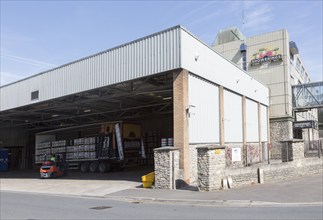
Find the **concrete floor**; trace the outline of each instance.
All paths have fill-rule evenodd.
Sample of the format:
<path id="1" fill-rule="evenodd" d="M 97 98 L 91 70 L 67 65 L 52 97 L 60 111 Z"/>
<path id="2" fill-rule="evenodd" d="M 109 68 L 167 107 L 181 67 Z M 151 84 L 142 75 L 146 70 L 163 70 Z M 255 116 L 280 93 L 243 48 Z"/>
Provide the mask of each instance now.
<path id="1" fill-rule="evenodd" d="M 89 196 L 100 196 L 128 189 L 140 188 L 142 187 L 141 176 L 153 171 L 152 167 L 140 167 L 127 168 L 123 171 L 104 173 L 82 173 L 78 171 L 69 172 L 67 176 L 54 179 L 39 179 L 39 170 L 8 171 L 0 173 L 0 191 L 12 191 L 23 192 L 40 193 L 59 194 L 66 195 Z"/>

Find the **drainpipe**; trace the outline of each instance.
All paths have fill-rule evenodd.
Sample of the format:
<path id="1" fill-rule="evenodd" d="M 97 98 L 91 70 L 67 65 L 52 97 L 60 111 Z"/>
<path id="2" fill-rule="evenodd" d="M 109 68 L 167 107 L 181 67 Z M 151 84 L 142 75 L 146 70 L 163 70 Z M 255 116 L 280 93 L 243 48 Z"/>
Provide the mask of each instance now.
<path id="1" fill-rule="evenodd" d="M 287 109 L 286 104 L 287 106 L 286 95 L 287 95 L 286 88 L 286 84 L 288 81 L 289 76 L 286 79 L 286 76 L 287 74 L 288 76 L 288 72 L 286 75 L 286 69 L 286 65 L 288 65 L 289 61 L 288 63 L 285 59 L 284 70 L 284 94 L 285 110 L 285 115 L 287 115 Z M 284 44 L 283 42 L 283 54 L 285 51 L 285 45 L 286 41 L 285 43 L 286 39 L 285 32 L 283 29 L 282 31 Z M 287 51 L 286 54 L 286 60 L 288 56 L 288 55 Z"/>

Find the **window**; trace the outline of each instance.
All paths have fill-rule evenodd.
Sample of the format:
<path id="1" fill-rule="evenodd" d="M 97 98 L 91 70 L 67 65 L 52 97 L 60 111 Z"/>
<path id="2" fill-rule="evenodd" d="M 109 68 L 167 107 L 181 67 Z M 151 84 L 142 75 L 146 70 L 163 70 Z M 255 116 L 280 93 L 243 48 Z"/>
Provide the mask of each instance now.
<path id="1" fill-rule="evenodd" d="M 242 57 L 243 64 L 242 62 L 243 66 L 243 70 L 247 71 L 247 63 L 246 52 L 243 52 Z"/>
<path id="2" fill-rule="evenodd" d="M 246 55 L 247 47 L 243 42 L 240 46 L 240 51 L 242 55 L 242 66 L 243 70 L 247 71 L 247 60 Z"/>
<path id="3" fill-rule="evenodd" d="M 242 66 L 243 70 L 247 71 L 247 60 L 246 53 L 245 51 L 242 55 Z"/>
<path id="4" fill-rule="evenodd" d="M 300 63 L 301 63 L 299 59 L 297 57 L 296 68 L 298 71 L 300 68 Z"/>
<path id="5" fill-rule="evenodd" d="M 38 90 L 36 91 L 31 92 L 31 100 L 34 101 L 32 100 L 37 100 L 39 97 L 39 91 Z"/>
<path id="6" fill-rule="evenodd" d="M 301 75 L 304 79 L 304 76 L 305 70 L 303 66 L 302 66 L 301 71 Z"/>
<path id="7" fill-rule="evenodd" d="M 305 81 L 306 83 L 309 82 L 309 78 L 307 72 L 305 72 Z"/>

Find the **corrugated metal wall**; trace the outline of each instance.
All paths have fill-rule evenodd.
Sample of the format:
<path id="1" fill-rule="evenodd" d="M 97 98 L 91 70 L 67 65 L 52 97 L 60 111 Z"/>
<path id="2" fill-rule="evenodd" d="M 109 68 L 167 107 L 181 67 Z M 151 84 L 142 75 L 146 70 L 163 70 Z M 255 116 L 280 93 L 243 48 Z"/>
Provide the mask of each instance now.
<path id="1" fill-rule="evenodd" d="M 1 88 L 1 94 L 0 111 L 25 105 L 32 104 L 31 97 L 31 92 L 39 89 L 39 99 L 36 101 L 43 101 L 84 91 L 146 76 L 180 67 L 180 27 L 175 27 L 138 40 L 90 57 L 75 62 L 27 79 Z"/>
<path id="2" fill-rule="evenodd" d="M 248 99 L 246 99 L 246 138 L 247 142 L 258 142 L 259 140 L 258 120 L 258 104 L 255 102 Z"/>
<path id="3" fill-rule="evenodd" d="M 189 113 L 190 113 L 189 120 L 189 143 L 219 143 L 219 88 L 215 85 L 200 79 L 195 76 L 190 74 L 189 77 L 189 106 L 190 104 Z"/>
<path id="4" fill-rule="evenodd" d="M 267 118 L 267 107 L 262 105 L 261 105 L 260 109 L 261 113 L 261 136 L 262 142 L 267 141 L 268 141 L 268 132 L 267 121 L 268 123 Z"/>
<path id="5" fill-rule="evenodd" d="M 230 90 L 266 105 L 269 105 L 269 92 L 268 88 L 253 78 L 231 62 L 221 56 L 209 47 L 199 41 L 192 35 L 188 32 L 182 29 L 181 36 L 181 67 L 208 80 L 224 87 Z"/>
<path id="6" fill-rule="evenodd" d="M 242 119 L 243 115 L 242 110 L 242 96 L 236 94 L 226 90 L 224 90 L 224 132 L 225 138 L 224 138 L 226 143 L 239 142 L 243 142 L 243 123 Z"/>

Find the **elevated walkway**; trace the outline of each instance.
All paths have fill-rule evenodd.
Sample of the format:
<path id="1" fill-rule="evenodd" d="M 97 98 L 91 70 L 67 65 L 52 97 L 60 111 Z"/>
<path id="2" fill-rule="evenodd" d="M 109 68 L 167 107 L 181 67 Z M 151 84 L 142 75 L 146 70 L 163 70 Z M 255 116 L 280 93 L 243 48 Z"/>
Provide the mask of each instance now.
<path id="1" fill-rule="evenodd" d="M 323 108 L 323 81 L 321 82 L 316 82 L 305 84 L 301 84 L 292 86 L 292 92 L 293 110 L 296 111 L 306 110 L 316 108 Z"/>

